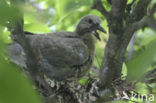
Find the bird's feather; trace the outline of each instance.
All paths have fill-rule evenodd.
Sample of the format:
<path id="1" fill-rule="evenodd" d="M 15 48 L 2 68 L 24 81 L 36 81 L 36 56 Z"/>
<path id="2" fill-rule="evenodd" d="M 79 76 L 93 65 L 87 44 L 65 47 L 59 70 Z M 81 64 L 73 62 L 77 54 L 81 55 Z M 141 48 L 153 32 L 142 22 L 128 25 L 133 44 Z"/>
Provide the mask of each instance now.
<path id="1" fill-rule="evenodd" d="M 75 33 L 69 32 L 57 32 L 55 33 L 48 34 L 42 35 L 44 34 L 36 35 L 28 35 L 27 37 L 29 38 L 31 46 L 35 49 L 36 52 L 40 53 L 41 56 L 45 59 L 47 59 L 50 64 L 60 66 L 68 66 L 79 65 L 83 64 L 87 60 L 89 56 L 89 52 L 88 48 L 84 43 L 81 38 L 78 38 Z"/>
<path id="2" fill-rule="evenodd" d="M 29 40 L 31 46 L 32 46 L 34 53 L 40 53 L 36 55 L 39 56 L 41 56 L 40 62 L 41 64 L 43 73 L 45 73 L 48 77 L 53 78 L 58 80 L 62 80 L 62 78 L 68 78 L 73 77 L 75 76 L 77 71 L 73 68 L 78 68 L 76 67 L 81 66 L 87 62 L 89 58 L 89 51 L 87 45 L 85 44 L 84 43 L 81 38 L 78 37 L 75 33 L 69 32 L 55 32 L 57 33 L 46 34 L 26 35 L 26 36 Z M 9 51 L 11 52 L 9 57 L 11 61 L 20 66 L 26 68 L 26 59 L 25 55 L 24 50 L 21 45 L 16 42 L 13 42 L 9 47 L 10 50 Z M 85 71 L 89 69 L 87 68 L 83 68 Z M 82 74 L 83 73 L 79 74 L 82 75 Z"/>

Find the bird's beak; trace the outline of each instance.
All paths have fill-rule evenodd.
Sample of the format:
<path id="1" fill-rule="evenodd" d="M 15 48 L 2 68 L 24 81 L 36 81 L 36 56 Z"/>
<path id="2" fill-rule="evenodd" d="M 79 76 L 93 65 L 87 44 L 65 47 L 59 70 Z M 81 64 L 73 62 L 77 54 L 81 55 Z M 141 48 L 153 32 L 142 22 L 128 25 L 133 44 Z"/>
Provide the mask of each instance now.
<path id="1" fill-rule="evenodd" d="M 97 25 L 97 30 L 101 30 L 99 31 L 106 33 L 105 29 L 99 25 L 98 27 Z"/>
<path id="2" fill-rule="evenodd" d="M 96 29 L 97 30 L 98 30 L 102 32 L 106 33 L 105 29 L 103 28 L 99 25 L 98 25 Z M 95 31 L 94 34 L 96 38 L 100 41 L 101 41 L 100 37 L 97 31 Z"/>

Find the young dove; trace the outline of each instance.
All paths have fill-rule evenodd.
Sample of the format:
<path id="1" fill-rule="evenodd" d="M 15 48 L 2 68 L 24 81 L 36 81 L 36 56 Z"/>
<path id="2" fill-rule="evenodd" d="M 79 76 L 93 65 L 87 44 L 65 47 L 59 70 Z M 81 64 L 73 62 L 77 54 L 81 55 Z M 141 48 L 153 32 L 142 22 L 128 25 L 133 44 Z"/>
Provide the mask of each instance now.
<path id="1" fill-rule="evenodd" d="M 39 61 L 41 64 L 41 70 L 48 78 L 53 79 L 60 80 L 58 81 L 64 80 L 81 78 L 83 76 L 89 71 L 92 65 L 94 57 L 95 45 L 94 35 L 97 39 L 101 40 L 100 39 L 99 34 L 98 35 L 97 30 L 99 30 L 105 33 L 107 32 L 100 26 L 101 20 L 100 18 L 94 15 L 89 15 L 82 17 L 78 24 L 77 24 L 76 28 L 74 32 L 70 32 L 64 31 L 45 34 L 28 35 L 26 32 L 26 36 L 29 40 L 30 44 L 33 49 L 34 52 L 39 54 L 35 54 L 42 57 Z M 10 52 L 9 56 L 10 60 L 21 67 L 23 67 L 27 68 L 25 61 L 26 61 L 25 54 L 23 49 L 20 44 L 16 43 L 18 42 L 14 42 L 9 46 Z"/>

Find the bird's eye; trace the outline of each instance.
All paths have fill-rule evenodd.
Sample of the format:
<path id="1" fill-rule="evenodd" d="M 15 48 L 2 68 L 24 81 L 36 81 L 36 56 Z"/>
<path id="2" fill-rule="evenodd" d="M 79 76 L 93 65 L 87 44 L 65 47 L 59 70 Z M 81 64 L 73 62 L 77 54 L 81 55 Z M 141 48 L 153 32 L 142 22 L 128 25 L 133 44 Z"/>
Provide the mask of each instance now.
<path id="1" fill-rule="evenodd" d="M 93 22 L 90 18 L 88 21 L 91 25 Z"/>

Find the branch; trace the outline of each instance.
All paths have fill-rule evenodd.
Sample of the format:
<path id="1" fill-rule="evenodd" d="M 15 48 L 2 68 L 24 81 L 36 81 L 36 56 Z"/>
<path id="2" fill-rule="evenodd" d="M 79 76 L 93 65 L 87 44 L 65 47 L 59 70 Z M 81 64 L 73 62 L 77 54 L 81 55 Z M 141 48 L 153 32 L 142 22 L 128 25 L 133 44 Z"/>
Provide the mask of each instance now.
<path id="1" fill-rule="evenodd" d="M 104 16 L 104 18 L 105 16 L 108 21 L 110 16 L 109 11 L 108 13 L 102 4 L 102 1 L 100 0 L 94 0 L 93 4 L 91 8 L 93 9 L 97 9 L 100 13 L 101 11 L 101 15 L 102 13 Z"/>
<path id="2" fill-rule="evenodd" d="M 152 0 L 139 0 L 139 2 L 135 5 L 137 6 L 133 6 L 132 13 L 127 17 L 126 24 L 130 24 L 136 22 L 136 21 L 140 21 L 146 14 L 147 16 L 147 8 L 149 4 L 151 1 Z"/>
<path id="3" fill-rule="evenodd" d="M 147 16 L 143 18 L 139 21 L 131 24 L 132 25 L 127 26 L 128 31 L 132 32 L 137 31 L 137 30 L 145 27 L 149 27 L 153 29 L 154 30 L 156 30 L 156 20 L 155 20 L 152 18 L 148 16 Z M 126 32 L 125 35 L 127 35 Z M 125 36 L 124 35 L 124 37 L 125 37 Z"/>
<path id="4" fill-rule="evenodd" d="M 132 15 L 131 16 L 135 14 L 135 16 L 133 18 L 134 21 L 131 21 L 131 23 L 127 20 L 130 24 L 127 24 L 126 28 L 124 28 L 131 32 L 137 31 L 139 29 L 143 28 L 148 27 L 154 30 L 156 30 L 156 21 L 153 16 L 154 13 L 156 9 L 155 10 L 156 6 L 156 3 L 150 11 L 150 12 L 149 16 L 146 16 L 147 12 L 147 7 L 150 2 L 150 0 L 140 0 L 140 1 L 137 5 Z M 137 13 L 140 12 L 143 14 L 139 15 L 135 13 Z M 126 38 L 127 32 L 126 32 L 124 37 L 122 38 Z M 141 7 L 141 4 L 145 4 L 143 5 Z M 130 36 L 133 35 L 132 33 Z M 142 9 L 144 10 L 141 10 Z M 140 10 L 142 11 L 139 11 Z"/>
<path id="5" fill-rule="evenodd" d="M 130 23 L 129 25 L 123 26 L 123 22 L 121 19 L 125 13 L 124 11 L 125 9 L 126 1 L 118 0 L 112 0 L 112 8 L 111 13 L 113 18 L 111 20 L 109 28 L 110 36 L 109 34 L 109 39 L 105 48 L 105 50 L 103 60 L 102 68 L 100 72 L 100 83 L 101 87 L 108 87 L 111 85 L 112 81 L 121 77 L 121 72 L 122 64 L 124 61 L 124 55 L 126 51 L 126 49 L 135 31 L 136 31 L 141 28 L 146 27 L 152 27 L 154 30 L 155 28 L 155 24 L 154 20 L 148 17 L 147 18 L 144 12 L 143 15 L 139 16 L 139 18 L 144 18 L 139 20 L 137 17 L 137 20 L 139 21 L 134 21 L 134 23 Z M 141 9 L 139 7 L 141 1 L 141 5 L 143 1 L 143 3 L 147 3 L 145 1 L 149 1 L 148 0 L 141 0 L 138 4 L 137 7 L 138 8 L 136 11 Z M 146 12 L 147 8 L 142 5 L 143 11 Z M 124 4 L 124 6 L 120 5 L 123 4 Z M 149 4 L 145 4 L 146 6 Z M 122 21 L 118 21 L 118 19 L 120 20 Z M 137 13 L 136 16 L 138 16 Z"/>
<path id="6" fill-rule="evenodd" d="M 122 19 L 124 11 L 125 11 L 125 7 L 126 7 L 127 0 L 112 0 L 112 6 L 111 13 L 114 17 L 121 18 Z"/>
<path id="7" fill-rule="evenodd" d="M 109 23 L 109 39 L 105 48 L 104 55 L 103 59 L 102 66 L 100 74 L 100 83 L 101 87 L 109 87 L 114 79 L 116 79 L 120 77 L 121 75 L 121 69 L 124 55 L 122 54 L 121 56 L 121 51 L 125 52 L 125 47 L 126 47 L 128 46 L 125 44 L 126 45 L 122 45 L 122 38 L 121 38 L 123 34 L 123 16 L 125 9 L 127 0 L 112 0 L 112 8 L 110 12 L 110 16 L 111 15 L 109 19 L 111 21 L 107 22 Z M 128 41 L 127 38 L 126 40 Z M 124 47 L 123 47 L 121 46 L 125 46 Z"/>

